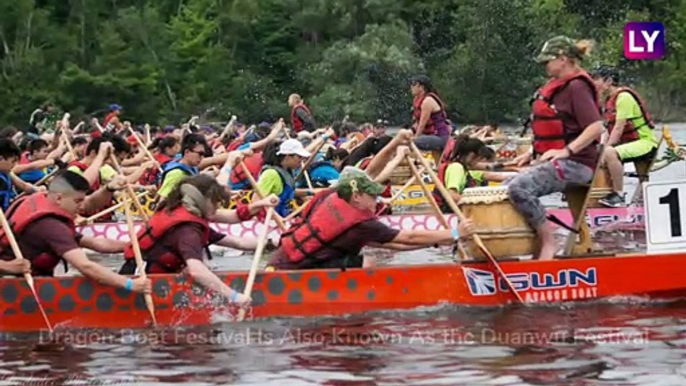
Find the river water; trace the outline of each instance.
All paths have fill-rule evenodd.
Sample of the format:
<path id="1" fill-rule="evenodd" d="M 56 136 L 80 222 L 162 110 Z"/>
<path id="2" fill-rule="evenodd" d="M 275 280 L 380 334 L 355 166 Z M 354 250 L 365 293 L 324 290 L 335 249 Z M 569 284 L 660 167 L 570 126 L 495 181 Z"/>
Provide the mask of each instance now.
<path id="1" fill-rule="evenodd" d="M 383 312 L 343 317 L 270 319 L 240 323 L 221 323 L 201 328 L 157 331 L 74 331 L 65 335 L 57 342 L 39 333 L 0 335 L 0 385 L 249 385 L 596 385 L 686 385 L 686 302 L 642 304 L 626 298 L 579 305 L 496 308 L 492 309 L 445 306 L 400 312 Z M 384 264 L 416 264 L 446 261 L 444 256 L 427 256 L 426 251 L 395 254 Z M 211 260 L 216 269 L 249 270 L 250 258 L 228 253 Z M 686 175 L 685 163 L 677 163 L 650 176 L 653 180 L 684 179 Z M 603 234 L 603 243 L 616 246 L 626 243 L 621 233 Z M 671 125 L 676 142 L 686 143 L 686 125 Z M 108 265 L 114 268 L 121 262 L 108 257 Z M 635 183 L 628 182 L 626 191 L 631 192 Z"/>

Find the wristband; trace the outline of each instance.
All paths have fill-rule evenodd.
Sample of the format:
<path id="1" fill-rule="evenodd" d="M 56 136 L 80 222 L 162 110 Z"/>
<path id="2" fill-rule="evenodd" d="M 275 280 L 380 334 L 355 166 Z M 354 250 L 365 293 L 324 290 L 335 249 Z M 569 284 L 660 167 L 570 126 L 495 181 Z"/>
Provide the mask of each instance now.
<path id="1" fill-rule="evenodd" d="M 325 135 L 322 135 L 322 139 L 324 140 L 328 140 L 329 136 L 327 134 L 323 134 Z"/>
<path id="2" fill-rule="evenodd" d="M 110 188 L 108 184 L 105 185 L 107 191 L 111 193 L 117 192 L 115 191 L 118 189 L 114 189 Z"/>
<path id="3" fill-rule="evenodd" d="M 569 146 L 570 145 L 566 145 L 565 148 L 569 153 L 570 156 L 575 154 L 574 153 L 572 150 Z"/>
<path id="4" fill-rule="evenodd" d="M 234 291 L 231 296 L 230 299 L 231 302 L 234 303 L 236 302 L 238 296 L 238 292 L 236 291 Z"/>
<path id="5" fill-rule="evenodd" d="M 125 289 L 128 291 L 131 291 L 133 287 L 133 280 L 130 278 L 128 278 L 125 285 Z"/>
<path id="6" fill-rule="evenodd" d="M 459 238 L 459 231 L 455 228 L 454 227 L 451 231 L 452 237 L 455 239 L 453 240 L 458 240 Z"/>

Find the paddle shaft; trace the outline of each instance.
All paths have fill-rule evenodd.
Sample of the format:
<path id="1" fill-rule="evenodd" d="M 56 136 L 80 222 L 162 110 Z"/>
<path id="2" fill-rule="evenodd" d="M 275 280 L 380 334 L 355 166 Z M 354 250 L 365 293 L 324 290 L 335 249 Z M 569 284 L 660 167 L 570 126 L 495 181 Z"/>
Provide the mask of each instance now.
<path id="1" fill-rule="evenodd" d="M 23 259 L 23 255 L 18 245 L 8 221 L 3 210 L 0 210 L 0 221 L 15 257 L 15 259 Z M 53 329 L 36 291 L 34 281 L 31 273 L 24 273 L 24 277 L 33 294 L 39 309 L 43 317 L 50 332 L 52 333 Z"/>
<path id="2" fill-rule="evenodd" d="M 252 291 L 260 261 L 262 255 L 266 244 L 269 232 L 269 224 L 275 213 L 274 208 L 270 207 L 267 211 L 266 217 L 264 223 L 264 228 L 259 238 L 257 247 L 253 259 L 250 272 L 249 273 L 244 292 L 245 295 L 250 296 Z M 237 319 L 238 322 L 243 321 L 246 311 L 245 307 L 241 307 L 238 314 Z"/>
<path id="3" fill-rule="evenodd" d="M 407 158 L 408 163 L 413 174 L 413 178 L 419 181 L 421 187 L 424 194 L 432 207 L 435 214 L 439 221 L 446 230 L 450 230 L 451 228 L 449 223 L 447 219 L 446 219 L 431 192 L 426 184 L 423 180 L 419 171 L 414 164 L 413 160 L 408 157 Z M 460 254 L 464 260 L 468 256 L 458 239 L 456 241 Z"/>
<path id="4" fill-rule="evenodd" d="M 123 201 L 116 204 L 104 210 L 89 217 L 84 220 L 85 223 L 91 223 L 97 219 L 103 216 L 116 210 L 126 204 L 127 205 L 131 203 L 131 198 L 127 196 Z M 140 199 L 149 193 L 144 192 L 140 193 L 136 196 L 136 199 Z"/>
<path id="5" fill-rule="evenodd" d="M 248 169 L 243 160 L 241 160 L 240 165 L 243 169 L 255 193 L 261 198 L 265 198 L 265 195 L 261 191 L 257 183 Z M 274 212 L 274 218 L 279 228 L 284 232 L 288 229 L 287 228 L 282 217 L 278 214 Z"/>
<path id="6" fill-rule="evenodd" d="M 137 270 L 141 278 L 146 279 L 145 266 L 144 266 L 138 238 L 135 230 L 131 212 L 129 206 L 130 205 L 125 205 L 125 216 L 134 254 Z M 144 297 L 148 311 L 149 311 L 155 326 L 157 325 L 153 300 L 151 294 L 144 294 Z M 131 196 L 130 199 L 137 200 L 136 196 Z"/>
<path id="7" fill-rule="evenodd" d="M 301 176 L 307 169 L 313 161 L 315 157 L 324 145 L 326 143 L 326 139 L 323 139 L 321 143 L 317 145 L 317 146 L 314 150 L 310 156 L 302 166 L 300 170 L 296 176 L 294 180 L 297 184 L 297 182 Z"/>
<path id="8" fill-rule="evenodd" d="M 409 142 L 412 150 L 423 165 L 431 177 L 437 189 L 439 190 L 447 204 L 458 217 L 461 221 L 465 221 L 466 218 L 457 205 L 450 194 L 434 172 L 433 171 L 427 161 L 422 157 L 421 153 L 414 142 Z M 478 234 L 474 233 L 472 237 L 477 245 L 482 251 L 487 258 L 494 266 L 507 285 L 509 289 L 522 304 L 524 301 L 519 293 L 514 288 L 514 287 L 492 254 L 488 250 L 483 243 Z"/>
<path id="9" fill-rule="evenodd" d="M 150 159 L 150 160 L 155 161 L 157 161 L 156 160 L 146 146 L 138 136 L 136 132 L 134 131 L 132 127 L 128 127 L 131 133 L 134 137 L 139 145 Z M 157 169 L 158 169 L 160 173 L 164 173 L 162 167 L 158 165 Z"/>
<path id="10" fill-rule="evenodd" d="M 147 213 L 141 204 L 137 198 L 136 200 L 136 195 L 131 186 L 127 183 L 125 188 L 130 198 L 132 198 L 133 202 L 140 214 L 144 222 L 147 223 L 149 222 L 149 218 Z M 110 154 L 110 158 L 112 162 L 115 166 L 117 170 L 122 176 L 122 177 L 126 178 L 121 167 L 114 154 Z"/>
<path id="11" fill-rule="evenodd" d="M 397 200 L 400 195 L 411 185 L 416 181 L 421 178 L 421 174 L 420 173 L 418 178 L 417 175 L 413 175 L 406 183 L 406 184 L 401 187 L 399 191 L 394 194 L 390 199 L 388 205 L 384 204 L 382 207 L 376 214 L 378 216 L 390 205 L 396 200 Z M 420 172 L 423 171 L 423 167 Z"/>

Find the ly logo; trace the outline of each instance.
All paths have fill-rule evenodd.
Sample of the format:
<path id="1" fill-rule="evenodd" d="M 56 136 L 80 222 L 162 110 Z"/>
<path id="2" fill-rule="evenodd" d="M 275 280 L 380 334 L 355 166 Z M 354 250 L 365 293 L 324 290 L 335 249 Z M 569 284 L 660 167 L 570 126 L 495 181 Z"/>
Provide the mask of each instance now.
<path id="1" fill-rule="evenodd" d="M 663 23 L 659 22 L 627 22 L 624 28 L 624 54 L 627 59 L 634 60 L 651 60 L 662 59 L 665 54 L 665 29 Z"/>

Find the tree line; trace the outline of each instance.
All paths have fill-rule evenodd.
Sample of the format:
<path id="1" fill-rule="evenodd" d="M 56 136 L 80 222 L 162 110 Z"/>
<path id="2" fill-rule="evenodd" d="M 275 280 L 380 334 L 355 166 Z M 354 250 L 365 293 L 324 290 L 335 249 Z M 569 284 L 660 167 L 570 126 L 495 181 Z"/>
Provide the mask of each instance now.
<path id="1" fill-rule="evenodd" d="M 546 39 L 562 34 L 575 38 L 590 38 L 596 42 L 595 52 L 584 65 L 588 70 L 601 63 L 620 66 L 630 84 L 640 89 L 657 119 L 665 120 L 683 119 L 686 100 L 686 0 L 427 0 L 420 2 L 409 0 L 17 0 L 0 2 L 0 125 L 26 126 L 31 112 L 48 101 L 77 117 L 102 116 L 111 102 L 124 106 L 124 119 L 161 125 L 178 123 L 199 114 L 207 121 L 226 121 L 231 113 L 248 122 L 272 121 L 290 115 L 286 97 L 293 92 L 303 95 L 320 125 L 346 116 L 358 123 L 383 118 L 395 125 L 409 124 L 411 99 L 408 78 L 419 73 L 429 75 L 446 103 L 450 118 L 459 123 L 516 122 L 528 114 L 529 98 L 545 79 L 544 69 L 532 60 Z M 629 61 L 623 57 L 623 26 L 627 21 L 661 21 L 665 24 L 668 47 L 664 61 Z"/>

